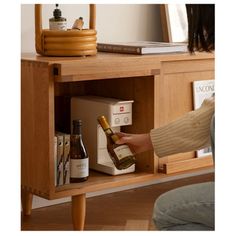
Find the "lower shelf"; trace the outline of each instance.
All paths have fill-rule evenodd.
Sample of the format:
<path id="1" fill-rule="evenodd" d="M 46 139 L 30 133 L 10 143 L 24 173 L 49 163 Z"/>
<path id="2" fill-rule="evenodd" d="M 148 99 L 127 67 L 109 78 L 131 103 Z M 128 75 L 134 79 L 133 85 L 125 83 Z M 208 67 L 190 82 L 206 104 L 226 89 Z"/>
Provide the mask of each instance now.
<path id="1" fill-rule="evenodd" d="M 152 173 L 142 172 L 135 171 L 134 173 L 112 176 L 99 172 L 91 170 L 90 169 L 89 176 L 89 177 L 87 181 L 79 183 L 75 183 L 56 187 L 56 191 L 55 193 L 57 197 L 61 197 L 61 195 L 64 196 L 64 195 L 69 192 L 71 196 L 72 195 L 80 194 L 90 192 L 98 191 L 104 189 L 123 186 L 126 185 L 138 183 L 147 181 L 155 176 L 156 175 Z"/>
<path id="2" fill-rule="evenodd" d="M 85 182 L 65 185 L 56 187 L 55 191 L 49 199 L 54 199 L 77 195 L 86 193 L 99 191 L 107 189 L 112 188 L 147 182 L 162 179 L 168 179 L 169 177 L 176 176 L 183 174 L 187 174 L 200 172 L 209 170 L 213 171 L 213 167 L 205 167 L 201 168 L 197 168 L 193 170 L 179 171 L 181 172 L 169 174 L 159 173 L 156 174 L 144 172 L 138 172 L 117 176 L 109 176 L 109 175 L 94 171 L 90 171 L 89 179 Z"/>

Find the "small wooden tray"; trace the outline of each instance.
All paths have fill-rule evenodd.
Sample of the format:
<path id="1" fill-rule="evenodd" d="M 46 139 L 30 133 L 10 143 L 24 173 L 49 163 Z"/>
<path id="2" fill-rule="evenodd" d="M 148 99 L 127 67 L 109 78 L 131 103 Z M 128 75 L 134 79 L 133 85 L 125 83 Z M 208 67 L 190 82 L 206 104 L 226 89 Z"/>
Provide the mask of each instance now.
<path id="1" fill-rule="evenodd" d="M 73 29 L 69 29 L 66 31 L 59 31 L 44 29 L 42 29 L 42 4 L 35 4 L 35 45 L 37 53 L 46 56 L 81 56 L 96 55 L 97 51 L 97 31 L 95 30 L 96 4 L 89 4 L 90 14 L 89 25 L 89 29 L 77 30 Z"/>
<path id="2" fill-rule="evenodd" d="M 178 161 L 174 162 L 170 162 L 163 165 L 163 169 L 159 170 L 159 172 L 167 174 L 170 174 L 188 170 L 191 170 L 204 167 L 213 167 L 214 165 L 213 159 L 211 155 L 204 157 L 193 158 L 186 160 Z"/>

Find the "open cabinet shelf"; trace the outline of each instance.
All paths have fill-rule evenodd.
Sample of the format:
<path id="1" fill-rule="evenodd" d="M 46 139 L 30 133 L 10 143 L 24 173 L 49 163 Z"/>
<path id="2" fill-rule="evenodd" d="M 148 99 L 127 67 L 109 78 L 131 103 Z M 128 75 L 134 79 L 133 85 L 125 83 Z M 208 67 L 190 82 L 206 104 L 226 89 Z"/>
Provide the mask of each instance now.
<path id="1" fill-rule="evenodd" d="M 195 55 L 183 54 L 159 55 L 132 55 L 105 53 L 98 53 L 98 55 L 89 57 L 46 57 L 23 53 L 21 63 L 21 137 L 22 141 L 21 156 L 21 172 L 22 202 L 24 214 L 30 214 L 33 194 L 49 199 L 54 199 L 72 196 L 72 218 L 75 229 L 82 229 L 85 215 L 85 197 L 86 193 L 162 179 L 181 174 L 195 172 L 205 168 L 212 168 L 213 163 L 211 157 L 204 163 L 196 157 L 196 152 L 174 155 L 160 159 L 152 152 L 143 153 L 137 156 L 136 172 L 117 176 L 112 176 L 94 171 L 90 171 L 89 179 L 85 182 L 55 187 L 54 177 L 54 140 L 55 130 L 70 133 L 70 99 L 74 96 L 92 95 L 129 100 L 134 100 L 133 107 L 133 124 L 122 128 L 122 132 L 133 133 L 146 133 L 167 123 L 181 115 L 193 109 L 192 81 L 202 79 L 214 79 L 214 54 L 208 53 L 196 53 Z M 164 174 L 159 172 L 160 166 L 168 166 L 172 168 L 170 174 Z M 174 162 L 178 163 L 177 168 L 173 167 Z"/>

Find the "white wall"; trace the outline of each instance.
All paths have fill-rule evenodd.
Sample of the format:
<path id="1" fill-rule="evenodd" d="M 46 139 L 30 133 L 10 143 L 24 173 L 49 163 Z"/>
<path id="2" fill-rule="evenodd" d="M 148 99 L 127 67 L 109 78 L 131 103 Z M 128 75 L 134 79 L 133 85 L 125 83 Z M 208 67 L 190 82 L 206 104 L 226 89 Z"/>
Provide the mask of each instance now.
<path id="1" fill-rule="evenodd" d="M 117 5 L 97 4 L 96 28 L 98 32 L 97 36 L 99 42 L 104 42 L 113 41 L 113 42 L 145 40 L 156 41 L 161 41 L 162 37 L 160 19 L 159 8 L 159 4 L 121 4 Z M 21 52 L 35 52 L 34 27 L 34 4 L 21 4 Z M 86 29 L 88 26 L 89 9 L 88 5 L 78 4 L 77 5 L 71 4 L 59 5 L 63 16 L 67 18 L 68 27 L 72 26 L 75 19 L 81 16 L 84 18 Z M 43 4 L 43 27 L 44 29 L 48 28 L 48 19 L 52 17 L 53 11 L 56 5 L 50 4 Z"/>

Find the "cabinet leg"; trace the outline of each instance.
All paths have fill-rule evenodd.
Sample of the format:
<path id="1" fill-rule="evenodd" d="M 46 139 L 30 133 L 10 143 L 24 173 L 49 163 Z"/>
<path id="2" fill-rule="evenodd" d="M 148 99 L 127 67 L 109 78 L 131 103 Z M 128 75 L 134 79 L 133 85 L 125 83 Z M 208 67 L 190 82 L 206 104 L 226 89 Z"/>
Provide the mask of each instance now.
<path id="1" fill-rule="evenodd" d="M 72 196 L 72 218 L 74 230 L 83 230 L 84 228 L 85 217 L 86 211 L 86 198 L 85 194 L 81 194 L 81 195 Z"/>
<path id="2" fill-rule="evenodd" d="M 27 191 L 22 189 L 21 192 L 21 199 L 22 205 L 23 215 L 27 216 L 31 215 L 32 206 L 33 194 Z"/>

